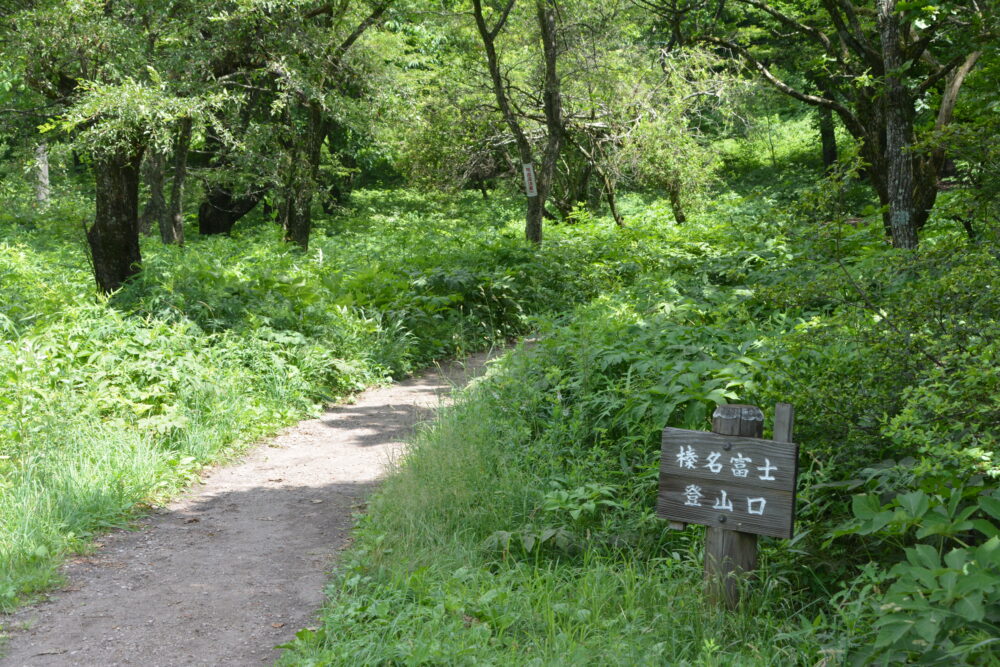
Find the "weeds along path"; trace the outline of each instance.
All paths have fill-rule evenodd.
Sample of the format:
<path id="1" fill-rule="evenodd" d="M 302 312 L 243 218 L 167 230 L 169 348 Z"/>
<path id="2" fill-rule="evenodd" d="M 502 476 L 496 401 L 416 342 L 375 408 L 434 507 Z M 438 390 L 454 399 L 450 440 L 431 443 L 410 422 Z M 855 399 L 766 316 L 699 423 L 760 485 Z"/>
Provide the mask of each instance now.
<path id="1" fill-rule="evenodd" d="M 273 647 L 290 639 L 298 629 L 310 625 L 320 604 L 330 562 L 347 541 L 353 516 L 417 422 L 429 419 L 453 386 L 462 386 L 480 371 L 491 356 L 485 353 L 382 389 L 362 393 L 354 404 L 335 407 L 316 420 L 304 421 L 256 449 L 239 465 L 214 470 L 184 496 L 142 521 L 140 530 L 107 534 L 95 556 L 75 559 L 64 569 L 69 586 L 47 601 L 1 620 L 11 634 L 8 644 L 0 648 L 0 665 L 170 666 L 179 665 L 246 666 L 272 663 L 279 654 Z"/>

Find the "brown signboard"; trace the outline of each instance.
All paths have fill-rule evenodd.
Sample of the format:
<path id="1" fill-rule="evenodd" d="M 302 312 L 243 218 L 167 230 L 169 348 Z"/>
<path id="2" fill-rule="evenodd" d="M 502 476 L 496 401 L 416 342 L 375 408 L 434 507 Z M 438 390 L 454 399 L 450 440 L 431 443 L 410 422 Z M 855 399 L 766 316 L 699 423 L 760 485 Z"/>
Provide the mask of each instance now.
<path id="1" fill-rule="evenodd" d="M 701 524 L 728 530 L 785 538 L 792 538 L 795 513 L 795 496 L 798 446 L 792 443 L 671 428 L 665 428 L 662 438 L 660 480 L 657 513 L 661 517 L 672 521 Z"/>

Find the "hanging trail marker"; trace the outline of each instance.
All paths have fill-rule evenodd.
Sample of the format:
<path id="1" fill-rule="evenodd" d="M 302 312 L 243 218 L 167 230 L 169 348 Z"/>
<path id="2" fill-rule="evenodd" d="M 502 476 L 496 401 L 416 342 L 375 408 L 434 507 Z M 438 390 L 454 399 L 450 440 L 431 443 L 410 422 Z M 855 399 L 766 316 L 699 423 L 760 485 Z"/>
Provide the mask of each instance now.
<path id="1" fill-rule="evenodd" d="M 537 187 L 534 169 L 532 163 L 527 163 L 523 165 L 523 171 L 525 187 L 525 190 L 527 197 L 537 197 Z"/>
<path id="2" fill-rule="evenodd" d="M 794 525 L 798 446 L 791 442 L 794 413 L 791 405 L 780 403 L 776 406 L 774 440 L 763 440 L 763 412 L 755 406 L 741 405 L 719 406 L 713 415 L 713 433 L 670 428 L 663 430 L 657 515 L 670 521 L 672 528 L 682 528 L 688 523 L 707 525 L 705 574 L 710 596 L 717 600 L 724 599 L 728 607 L 736 607 L 739 597 L 737 583 L 731 575 L 756 569 L 757 554 L 756 535 L 792 538 Z"/>

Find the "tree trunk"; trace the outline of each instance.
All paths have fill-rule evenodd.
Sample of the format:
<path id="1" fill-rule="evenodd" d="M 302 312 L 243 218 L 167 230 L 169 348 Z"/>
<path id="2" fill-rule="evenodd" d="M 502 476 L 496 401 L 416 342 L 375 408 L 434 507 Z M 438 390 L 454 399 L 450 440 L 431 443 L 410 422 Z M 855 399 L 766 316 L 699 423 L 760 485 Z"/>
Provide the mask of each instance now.
<path id="1" fill-rule="evenodd" d="M 543 47 L 545 66 L 545 75 L 543 95 L 543 106 L 546 123 L 547 139 L 540 172 L 537 181 L 538 197 L 538 208 L 543 210 L 552 185 L 564 130 L 562 118 L 560 83 L 557 68 L 556 19 L 555 0 L 537 0 L 536 7 Z M 526 227 L 526 239 L 539 245 L 542 241 L 541 216 L 538 216 L 536 225 Z"/>
<path id="2" fill-rule="evenodd" d="M 609 205 L 610 211 L 615 222 L 618 227 L 624 227 L 625 225 L 624 219 L 618 210 L 617 206 L 615 190 L 610 185 L 606 191 L 606 199 Z"/>
<path id="3" fill-rule="evenodd" d="M 160 225 L 166 209 L 164 197 L 164 161 L 165 157 L 162 152 L 154 149 L 148 152 L 142 166 L 142 175 L 149 188 L 149 197 L 142 211 L 139 221 L 140 234 L 150 234 L 154 221 Z"/>
<path id="4" fill-rule="evenodd" d="M 36 183 L 35 192 L 37 205 L 41 208 L 47 206 L 50 196 L 49 160 L 47 146 L 45 143 L 40 143 L 36 146 L 35 153 L 35 161 Z"/>
<path id="5" fill-rule="evenodd" d="M 99 289 L 105 293 L 110 293 L 122 286 L 125 280 L 138 273 L 141 260 L 139 244 L 138 201 L 139 169 L 143 151 L 140 147 L 130 151 L 120 151 L 97 160 L 94 165 L 96 185 L 96 213 L 94 223 L 86 233 L 91 253 L 95 278 Z"/>
<path id="6" fill-rule="evenodd" d="M 543 237 L 543 220 L 545 213 L 544 203 L 539 195 L 528 196 L 527 203 L 525 234 L 526 240 L 536 244 L 541 244 Z"/>
<path id="7" fill-rule="evenodd" d="M 305 188 L 299 188 L 289 191 L 285 206 L 283 226 L 285 231 L 284 240 L 297 245 L 304 250 L 308 249 L 309 240 L 311 229 L 311 203 L 312 197 L 311 192 L 306 193 Z"/>
<path id="8" fill-rule="evenodd" d="M 729 40 L 706 36 L 701 39 L 743 55 L 761 75 L 781 92 L 806 103 L 831 109 L 839 116 L 848 132 L 861 142 L 861 153 L 869 165 L 863 171 L 874 187 L 884 210 L 883 223 L 887 234 L 898 248 L 916 248 L 919 232 L 929 216 L 937 195 L 937 181 L 946 146 L 942 133 L 950 123 L 958 92 L 982 53 L 975 50 L 947 58 L 935 57 L 929 50 L 933 44 L 958 44 L 944 37 L 947 21 L 926 29 L 920 36 L 911 35 L 913 16 L 902 16 L 896 0 L 875 0 L 873 13 L 854 2 L 825 0 L 818 5 L 823 7 L 837 33 L 832 38 L 808 22 L 802 23 L 772 5 L 754 0 L 740 0 L 741 4 L 766 13 L 802 37 L 819 42 L 828 57 L 842 66 L 819 75 L 812 83 L 822 91 L 823 97 L 801 92 L 773 75 L 764 61 L 754 56 L 749 49 Z M 924 126 L 914 127 L 917 99 L 933 103 L 937 97 L 934 93 L 940 93 L 933 132 Z M 982 8 L 968 7 L 980 18 L 961 25 L 970 28 L 966 48 L 976 44 L 991 44 L 988 32 L 974 28 L 982 19 Z M 861 72 L 878 77 L 871 83 L 861 83 Z M 932 141 L 916 141 L 917 131 Z M 849 57 L 857 58 L 857 66 L 850 66 Z M 915 142 L 921 145 L 920 154 L 913 150 Z"/>
<path id="9" fill-rule="evenodd" d="M 323 116 L 322 109 L 314 104 L 310 104 L 308 111 L 309 116 L 305 138 L 305 157 L 306 169 L 296 168 L 300 161 L 297 149 L 293 151 L 289 176 L 286 187 L 284 207 L 282 218 L 286 241 L 300 246 L 303 250 L 307 250 L 311 231 L 311 211 L 313 197 L 319 173 L 323 145 L 329 128 Z"/>
<path id="10" fill-rule="evenodd" d="M 189 116 L 179 120 L 174 150 L 174 170 L 171 189 L 171 195 L 169 207 L 160 221 L 160 229 L 161 239 L 164 244 L 171 244 L 182 245 L 184 241 L 183 218 L 183 195 L 187 169 L 187 162 L 192 130 L 192 120 Z"/>
<path id="11" fill-rule="evenodd" d="M 817 108 L 819 116 L 819 128 L 821 141 L 822 155 L 822 159 L 825 170 L 829 172 L 834 166 L 838 158 L 838 150 L 836 140 L 835 127 L 832 112 L 828 107 L 821 106 Z"/>
<path id="12" fill-rule="evenodd" d="M 534 171 L 534 161 L 531 146 L 509 101 L 495 46 L 495 40 L 507 19 L 515 0 L 510 0 L 501 12 L 501 17 L 492 30 L 487 27 L 483 13 L 481 0 L 473 0 L 473 14 L 483 43 L 494 94 L 504 119 L 513 135 L 522 167 Z M 541 171 L 536 180 L 536 194 L 527 193 L 525 236 L 528 241 L 538 244 L 542 242 L 542 222 L 545 200 L 550 186 L 559 144 L 559 136 L 550 132 Z M 539 3 L 539 14 L 543 27 L 543 40 L 545 44 L 546 66 L 545 106 L 547 126 L 551 123 L 553 112 L 558 120 L 559 108 L 558 78 L 554 74 L 555 55 L 554 34 L 549 41 L 545 36 L 547 21 L 543 7 Z M 550 86 L 554 81 L 554 97 Z"/>
<path id="13" fill-rule="evenodd" d="M 681 188 L 679 180 L 675 179 L 670 182 L 667 189 L 669 200 L 673 215 L 677 224 L 682 224 L 686 222 L 686 216 L 683 208 L 681 196 Z"/>
<path id="14" fill-rule="evenodd" d="M 938 192 L 938 182 L 948 161 L 945 142 L 939 142 L 929 154 L 915 162 L 916 168 L 914 197 L 916 210 L 914 223 L 917 231 L 923 228 L 935 203 Z M 982 55 L 977 51 L 969 54 L 964 61 L 948 78 L 942 94 L 938 113 L 935 124 L 935 130 L 941 132 L 951 123 L 958 94 L 966 78 Z"/>
<path id="15" fill-rule="evenodd" d="M 229 234 L 235 223 L 255 207 L 262 198 L 265 191 L 263 190 L 244 195 L 236 196 L 227 188 L 220 186 L 211 186 L 206 193 L 206 201 L 200 205 L 198 213 L 199 233 L 205 235 Z"/>
<path id="16" fill-rule="evenodd" d="M 346 206 L 350 200 L 350 195 L 353 189 L 354 174 L 357 169 L 357 162 L 349 149 L 341 151 L 337 146 L 338 141 L 334 141 L 334 133 L 344 131 L 333 123 L 328 123 L 327 139 L 325 144 L 331 156 L 335 157 L 348 172 L 344 175 L 331 175 L 322 186 L 322 192 L 321 203 L 323 212 L 328 215 L 333 213 L 338 206 Z M 321 188 L 318 182 L 316 188 Z"/>
<path id="17" fill-rule="evenodd" d="M 591 181 L 593 170 L 593 164 L 588 160 L 583 169 L 576 185 L 575 191 L 569 203 L 570 207 L 578 202 L 582 203 L 592 211 L 596 209 L 591 205 L 595 202 L 592 196 L 592 186 Z M 600 203 L 599 190 L 596 202 L 599 208 Z"/>
<path id="18" fill-rule="evenodd" d="M 899 76 L 904 63 L 900 42 L 900 21 L 895 12 L 896 0 L 878 0 L 878 19 L 885 75 L 885 90 L 882 100 L 885 110 L 885 154 L 887 163 L 888 217 L 893 243 L 897 248 L 912 249 L 917 248 L 917 236 L 914 215 L 914 184 L 912 142 L 912 120 L 907 116 L 912 104 Z"/>

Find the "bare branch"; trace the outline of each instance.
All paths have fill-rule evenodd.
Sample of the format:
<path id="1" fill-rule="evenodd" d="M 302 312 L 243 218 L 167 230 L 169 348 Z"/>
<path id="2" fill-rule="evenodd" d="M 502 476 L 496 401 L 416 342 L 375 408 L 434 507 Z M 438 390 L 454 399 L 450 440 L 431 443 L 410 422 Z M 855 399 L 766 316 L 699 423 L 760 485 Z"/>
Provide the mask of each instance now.
<path id="1" fill-rule="evenodd" d="M 490 32 L 491 39 L 495 39 L 505 24 L 514 5 L 517 0 L 509 0 L 509 1 L 501 14 L 501 16 L 494 28 Z"/>
<path id="2" fill-rule="evenodd" d="M 804 93 L 793 88 L 783 81 L 777 78 L 761 61 L 757 59 L 744 47 L 731 41 L 705 36 L 701 40 L 728 48 L 740 54 L 773 86 L 783 93 L 808 104 L 815 106 L 827 107 L 838 113 L 852 132 L 852 134 L 856 129 L 861 137 L 865 134 L 863 126 L 850 109 L 832 99 Z"/>

